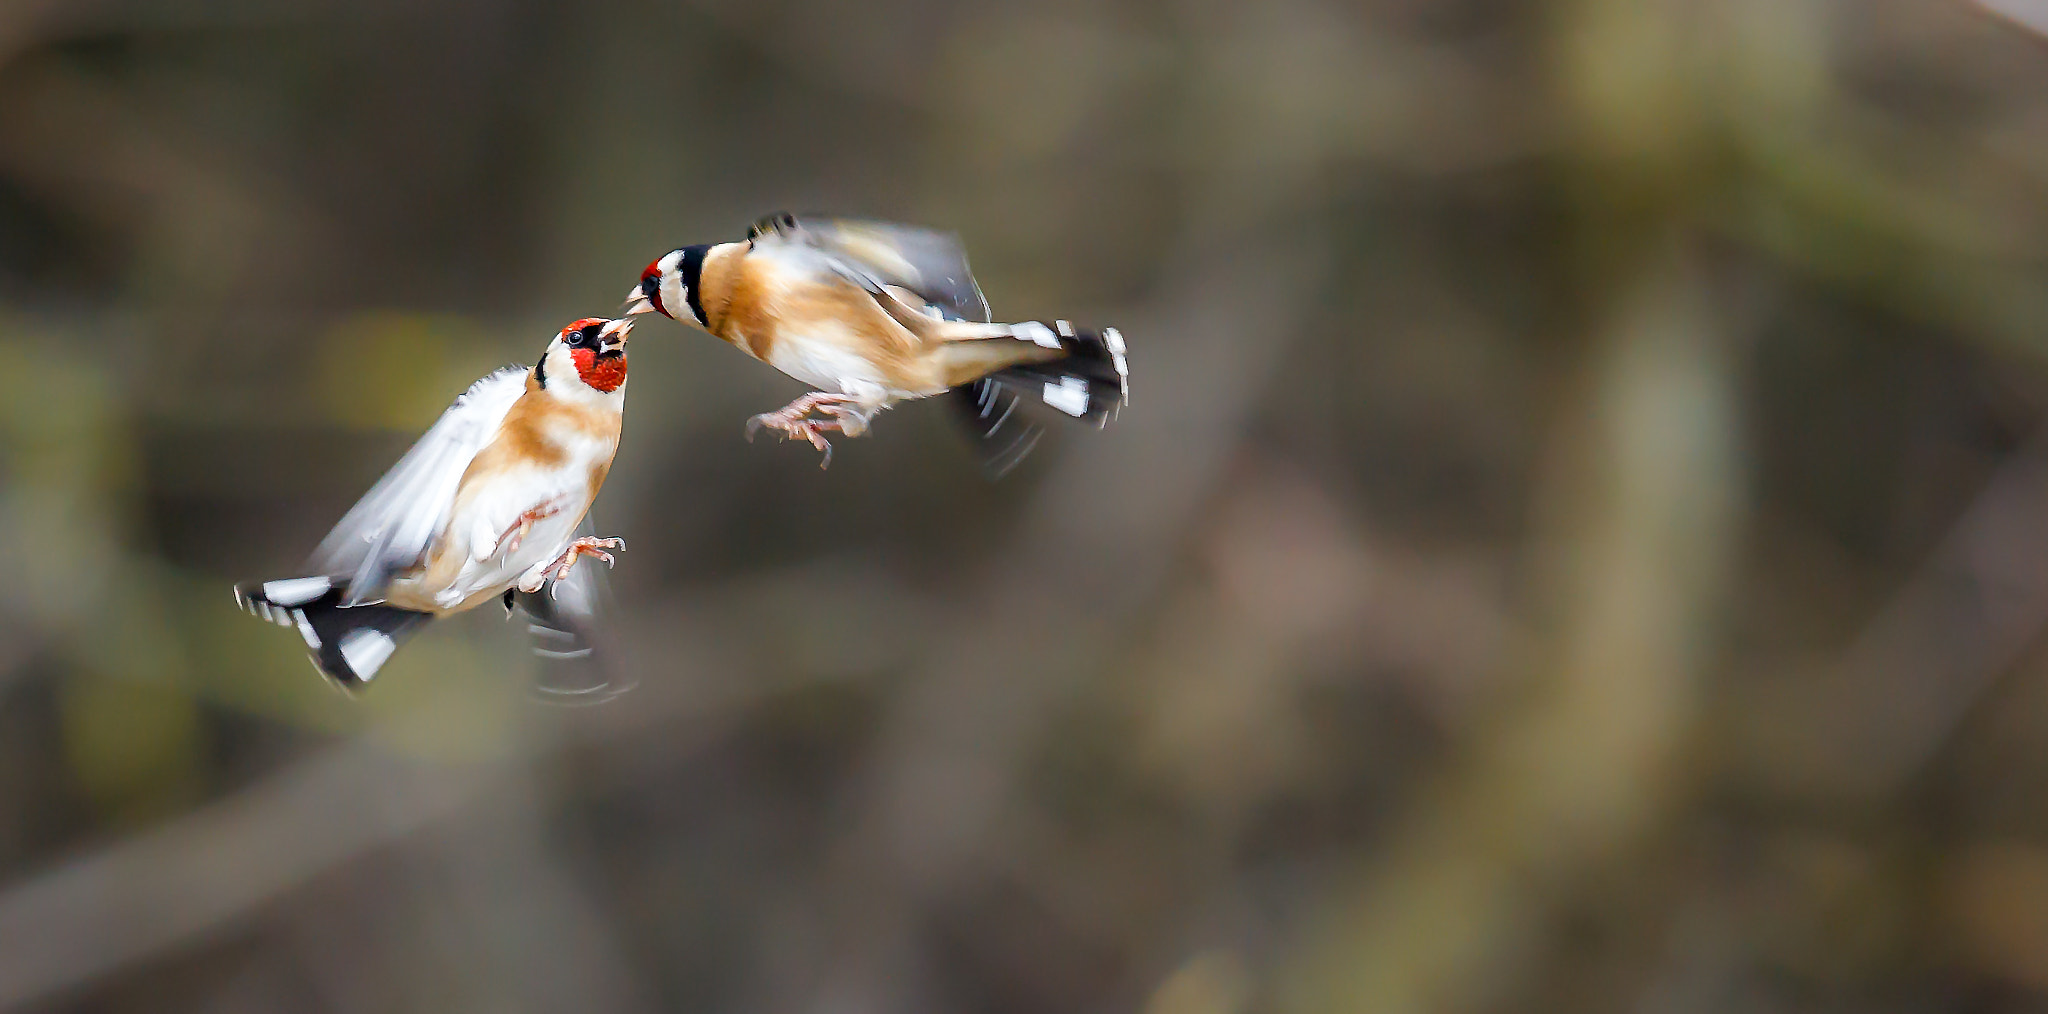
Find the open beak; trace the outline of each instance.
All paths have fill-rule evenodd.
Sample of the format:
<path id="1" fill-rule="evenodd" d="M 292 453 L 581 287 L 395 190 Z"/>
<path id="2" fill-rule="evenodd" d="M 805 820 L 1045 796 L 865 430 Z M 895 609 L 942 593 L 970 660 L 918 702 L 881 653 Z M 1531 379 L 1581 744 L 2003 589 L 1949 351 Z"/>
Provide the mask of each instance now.
<path id="1" fill-rule="evenodd" d="M 629 317 L 623 317 L 609 322 L 602 327 L 599 333 L 599 354 L 608 354 L 622 351 L 635 321 Z"/>
<path id="2" fill-rule="evenodd" d="M 625 305 L 622 310 L 622 317 L 629 317 L 637 314 L 654 311 L 653 302 L 644 294 L 643 285 L 635 285 L 629 292 Z"/>

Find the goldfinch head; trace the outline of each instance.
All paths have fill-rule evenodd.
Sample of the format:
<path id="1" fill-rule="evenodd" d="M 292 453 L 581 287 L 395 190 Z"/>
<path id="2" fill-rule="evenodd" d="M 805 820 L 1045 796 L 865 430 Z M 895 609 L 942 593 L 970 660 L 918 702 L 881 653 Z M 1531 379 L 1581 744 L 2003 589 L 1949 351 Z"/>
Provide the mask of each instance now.
<path id="1" fill-rule="evenodd" d="M 708 244 L 673 250 L 647 265 L 638 284 L 629 293 L 624 311 L 627 316 L 654 310 L 674 319 L 704 324 L 701 299 L 697 289 Z"/>
<path id="2" fill-rule="evenodd" d="M 629 318 L 612 319 L 586 318 L 568 324 L 551 342 L 535 372 L 536 379 L 543 388 L 559 384 L 570 390 L 583 388 L 603 394 L 615 393 L 624 385 L 627 375 L 626 341 L 634 322 Z"/>

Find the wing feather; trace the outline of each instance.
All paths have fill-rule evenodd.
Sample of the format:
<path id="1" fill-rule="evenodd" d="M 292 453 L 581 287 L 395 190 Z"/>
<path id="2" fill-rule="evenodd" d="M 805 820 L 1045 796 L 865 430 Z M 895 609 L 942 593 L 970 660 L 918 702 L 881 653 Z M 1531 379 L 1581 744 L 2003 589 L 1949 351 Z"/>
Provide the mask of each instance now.
<path id="1" fill-rule="evenodd" d="M 341 520 L 313 552 L 309 572 L 344 578 L 344 607 L 378 601 L 391 577 L 417 565 L 447 521 L 461 477 L 477 454 L 490 442 L 509 410 L 525 390 L 526 366 L 508 366 L 475 382 Z"/>
<path id="2" fill-rule="evenodd" d="M 895 286 L 911 291 L 952 318 L 986 323 L 991 320 L 990 308 L 969 267 L 964 248 L 955 234 L 880 221 L 787 213 L 770 216 L 756 223 L 750 235 L 754 242 L 779 241 L 805 246 L 824 254 L 838 271 L 870 291 L 883 295 L 885 286 Z"/>

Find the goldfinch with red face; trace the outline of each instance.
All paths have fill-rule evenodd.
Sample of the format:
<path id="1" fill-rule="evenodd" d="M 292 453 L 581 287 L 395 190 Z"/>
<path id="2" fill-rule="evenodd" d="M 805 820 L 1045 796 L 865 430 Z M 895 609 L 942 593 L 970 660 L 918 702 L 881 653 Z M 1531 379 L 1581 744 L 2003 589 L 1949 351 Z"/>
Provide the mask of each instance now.
<path id="1" fill-rule="evenodd" d="M 628 298 L 626 314 L 654 311 L 690 323 L 819 391 L 749 421 L 748 436 L 764 426 L 809 442 L 831 461 L 824 431 L 859 436 L 877 413 L 902 401 L 946 394 L 975 435 L 983 463 L 996 475 L 1015 465 L 1038 439 L 1039 427 L 1016 413 L 1020 405 L 1039 404 L 1065 416 L 1105 424 L 1128 399 L 1126 348 L 1117 330 L 1079 331 L 1066 322 L 996 324 L 955 236 L 912 227 L 864 220 L 778 214 L 758 221 L 746 241 L 682 247 L 650 263 Z"/>
<path id="2" fill-rule="evenodd" d="M 632 320 L 578 319 L 555 336 L 536 366 L 502 368 L 472 385 L 378 483 L 352 508 L 314 552 L 306 576 L 236 587 L 237 604 L 260 617 L 300 631 L 317 669 L 343 687 L 357 689 L 371 680 L 400 643 L 429 620 L 502 598 L 508 610 L 519 596 L 538 596 L 546 584 L 568 582 L 579 556 L 592 556 L 609 565 L 624 542 L 577 533 L 607 474 L 620 440 L 627 371 L 625 347 Z M 555 655 L 582 631 L 537 627 L 534 633 Z M 550 602 L 527 601 L 528 612 L 543 624 L 559 612 Z"/>

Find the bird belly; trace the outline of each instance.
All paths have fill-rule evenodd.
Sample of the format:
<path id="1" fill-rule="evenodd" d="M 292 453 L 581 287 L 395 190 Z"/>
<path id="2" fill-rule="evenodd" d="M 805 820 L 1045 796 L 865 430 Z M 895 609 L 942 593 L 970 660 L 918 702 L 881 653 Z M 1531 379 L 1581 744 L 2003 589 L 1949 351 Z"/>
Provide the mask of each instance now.
<path id="1" fill-rule="evenodd" d="M 821 333 L 795 335 L 786 333 L 779 336 L 770 351 L 769 364 L 799 381 L 827 392 L 847 394 L 881 404 L 911 395 L 892 384 L 873 363 L 850 346 L 849 336 Z"/>
<path id="2" fill-rule="evenodd" d="M 574 537 L 574 531 L 590 504 L 590 492 L 569 469 L 497 477 L 460 502 L 419 572 L 394 582 L 386 600 L 398 606 L 443 614 L 459 612 L 496 598 L 515 584 L 528 570 L 556 559 Z M 517 523 L 522 513 L 535 508 L 553 509 L 553 514 L 534 521 L 515 549 L 508 549 L 497 540 Z"/>

